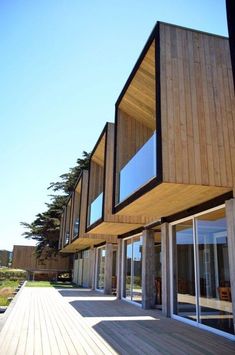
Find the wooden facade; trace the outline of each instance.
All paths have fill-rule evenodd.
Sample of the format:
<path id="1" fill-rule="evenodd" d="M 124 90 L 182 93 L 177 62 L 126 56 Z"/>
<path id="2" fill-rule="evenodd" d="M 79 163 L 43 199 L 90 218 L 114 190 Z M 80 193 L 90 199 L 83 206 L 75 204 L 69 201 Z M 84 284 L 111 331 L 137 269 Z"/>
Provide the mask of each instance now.
<path id="1" fill-rule="evenodd" d="M 177 291 L 182 300 L 178 303 L 193 305 L 203 298 L 206 324 L 224 333 L 230 331 L 231 339 L 235 339 L 231 321 L 235 308 L 234 250 L 234 222 L 235 160 L 235 105 L 229 43 L 227 38 L 159 22 L 153 30 L 116 103 L 115 122 L 106 124 L 91 154 L 88 172 L 83 170 L 73 193 L 68 199 L 66 208 L 62 216 L 60 240 L 61 252 L 75 253 L 89 250 L 89 258 L 74 259 L 74 278 L 79 285 L 83 273 L 91 286 L 107 293 L 116 292 L 117 297 L 141 304 L 143 308 L 160 307 L 165 316 L 176 316 Z M 182 230 L 188 233 L 176 235 L 174 226 L 190 219 L 190 229 L 187 222 Z M 219 290 L 225 286 L 230 292 L 229 301 L 220 298 Z M 197 318 L 198 326 L 200 313 L 193 314 L 191 307 L 183 306 L 183 314 L 188 307 L 189 311 L 188 320 Z M 195 279 L 187 283 L 186 273 L 189 263 Z M 79 220 L 79 231 L 74 233 L 75 220 Z M 70 241 L 65 244 L 65 236 L 69 229 Z M 208 291 L 209 280 L 213 286 L 213 293 Z M 196 290 L 196 295 L 202 290 L 201 298 L 194 295 L 192 290 Z M 186 284 L 190 284 L 192 295 L 187 291 Z M 98 205 L 99 210 L 93 214 L 92 208 Z M 199 235 L 199 223 L 205 230 Z M 177 268 L 178 246 L 180 273 Z M 223 314 L 225 305 L 230 310 Z M 214 317 L 210 317 L 213 309 Z"/>
<path id="2" fill-rule="evenodd" d="M 228 39 L 223 37 L 200 32 L 163 23 L 158 23 L 150 38 L 117 102 L 116 109 L 116 133 L 115 146 L 116 154 L 114 174 L 115 182 L 115 212 L 121 216 L 144 216 L 155 219 L 161 218 L 202 203 L 233 190 L 235 182 L 235 109 L 232 71 Z M 154 123 L 155 122 L 157 145 L 156 151 L 157 167 L 156 176 L 122 202 L 118 202 L 119 176 L 121 170 L 139 150 L 154 131 Z M 144 98 L 150 90 L 149 101 Z M 141 174 L 141 170 L 134 173 Z"/>
<path id="3" fill-rule="evenodd" d="M 45 255 L 39 258 L 36 257 L 36 248 L 33 246 L 28 246 L 14 245 L 13 252 L 12 267 L 29 271 L 45 271 L 43 270 L 50 271 L 67 271 L 71 270 L 71 262 L 69 257 L 60 255 L 45 258 Z"/>
<path id="4" fill-rule="evenodd" d="M 61 219 L 60 238 L 60 251 L 64 253 L 74 253 L 80 250 L 92 247 L 101 243 L 110 242 L 116 242 L 116 237 L 112 236 L 108 236 L 100 234 L 95 234 L 87 233 L 86 230 L 87 203 L 88 199 L 88 170 L 83 170 L 82 174 L 81 174 L 75 187 L 74 191 L 69 198 L 63 214 Z M 70 238 L 68 243 L 65 243 L 66 223 L 66 217 L 68 205 L 69 203 L 69 210 L 71 209 L 69 224 Z M 75 223 L 77 219 L 79 222 L 78 232 L 76 233 L 74 229 Z"/>
<path id="5" fill-rule="evenodd" d="M 107 123 L 100 138 L 99 139 L 95 148 L 91 156 L 88 186 L 88 212 L 89 210 L 89 206 L 93 199 L 103 192 L 103 199 L 102 214 L 101 218 L 92 225 L 87 224 L 87 231 L 91 234 L 99 234 L 116 236 L 137 228 L 151 221 L 148 217 L 142 216 L 128 216 L 130 217 L 115 215 L 113 212 L 113 179 L 112 179 L 114 164 L 114 123 Z"/>

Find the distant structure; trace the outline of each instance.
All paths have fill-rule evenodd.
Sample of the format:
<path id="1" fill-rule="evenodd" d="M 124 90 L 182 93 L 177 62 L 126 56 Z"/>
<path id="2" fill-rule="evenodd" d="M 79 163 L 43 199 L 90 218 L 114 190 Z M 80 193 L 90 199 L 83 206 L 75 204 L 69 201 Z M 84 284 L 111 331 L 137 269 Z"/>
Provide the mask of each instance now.
<path id="1" fill-rule="evenodd" d="M 71 271 L 72 267 L 69 256 L 65 256 L 59 255 L 46 258 L 43 254 L 41 258 L 36 258 L 36 248 L 33 246 L 28 246 L 14 245 L 13 250 L 12 267 L 22 269 L 27 271 L 27 276 L 28 280 L 50 280 L 57 280 L 58 276 L 63 273 L 68 273 Z"/>
<path id="2" fill-rule="evenodd" d="M 8 267 L 11 262 L 12 256 L 12 252 L 11 252 L 7 250 L 0 250 L 0 267 L 4 267 L 2 266 Z"/>

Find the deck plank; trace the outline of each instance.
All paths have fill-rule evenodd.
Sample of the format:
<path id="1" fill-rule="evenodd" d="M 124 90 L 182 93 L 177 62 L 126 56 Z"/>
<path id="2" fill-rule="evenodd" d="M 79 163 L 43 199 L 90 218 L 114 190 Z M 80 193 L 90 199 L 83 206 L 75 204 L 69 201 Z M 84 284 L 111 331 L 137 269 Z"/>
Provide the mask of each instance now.
<path id="1" fill-rule="evenodd" d="M 235 354 L 235 342 L 174 320 L 163 317 L 158 310 L 145 310 L 123 301 L 117 300 L 112 296 L 106 296 L 101 293 L 83 289 L 57 290 L 53 288 L 24 288 L 18 298 L 15 305 L 5 323 L 0 334 L 0 355 L 64 355 L 133 354 L 160 354 L 177 355 L 190 354 L 195 355 L 204 354 L 208 355 L 217 354 Z"/>

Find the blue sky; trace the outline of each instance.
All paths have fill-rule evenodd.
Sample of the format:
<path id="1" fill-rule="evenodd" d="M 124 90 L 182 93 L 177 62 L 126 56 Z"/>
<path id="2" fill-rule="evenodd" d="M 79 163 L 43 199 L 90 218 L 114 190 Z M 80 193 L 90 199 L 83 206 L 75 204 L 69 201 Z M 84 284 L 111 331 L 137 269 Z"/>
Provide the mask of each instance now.
<path id="1" fill-rule="evenodd" d="M 75 164 L 77 158 L 81 156 L 83 150 L 90 151 L 94 145 L 106 121 L 114 122 L 114 108 L 115 102 L 149 35 L 157 20 L 227 36 L 225 0 L 163 0 L 98 1 L 66 0 L 0 0 L 0 122 L 1 126 L 0 153 L 0 194 L 1 198 L 0 213 L 0 249 L 12 249 L 13 244 L 32 244 L 21 236 L 23 229 L 20 225 L 20 221 L 32 222 L 36 214 L 45 210 L 45 204 L 48 200 L 47 187 L 51 181 L 57 181 L 59 176 Z"/>

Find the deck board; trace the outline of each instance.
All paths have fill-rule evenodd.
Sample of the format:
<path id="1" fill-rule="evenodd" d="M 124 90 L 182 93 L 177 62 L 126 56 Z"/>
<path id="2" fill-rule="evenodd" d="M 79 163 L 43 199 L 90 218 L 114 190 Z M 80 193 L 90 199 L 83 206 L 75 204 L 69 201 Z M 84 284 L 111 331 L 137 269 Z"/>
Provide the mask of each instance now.
<path id="1" fill-rule="evenodd" d="M 145 310 L 123 301 L 117 300 L 112 296 L 106 296 L 101 293 L 83 289 L 57 290 L 53 288 L 24 288 L 18 298 L 0 333 L 0 355 L 7 355 L 61 355 L 124 354 L 190 354 L 194 355 L 205 354 L 209 355 L 220 354 L 235 354 L 235 342 L 174 320 L 163 317 L 158 310 Z"/>

